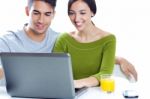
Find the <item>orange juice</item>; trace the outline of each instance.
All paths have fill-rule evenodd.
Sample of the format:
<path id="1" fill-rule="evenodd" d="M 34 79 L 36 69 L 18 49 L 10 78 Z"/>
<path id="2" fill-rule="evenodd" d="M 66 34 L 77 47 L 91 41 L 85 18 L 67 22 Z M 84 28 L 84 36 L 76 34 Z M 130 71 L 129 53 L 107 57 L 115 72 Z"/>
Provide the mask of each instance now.
<path id="1" fill-rule="evenodd" d="M 110 74 L 104 74 L 100 75 L 100 83 L 101 87 L 100 85 L 102 91 L 107 92 L 114 92 L 115 88 L 115 81 L 112 75 Z"/>
<path id="2" fill-rule="evenodd" d="M 109 92 L 114 92 L 115 86 L 115 81 L 114 80 L 110 78 L 105 78 L 107 79 L 101 79 L 100 84 L 101 82 L 101 87 L 102 91 Z"/>

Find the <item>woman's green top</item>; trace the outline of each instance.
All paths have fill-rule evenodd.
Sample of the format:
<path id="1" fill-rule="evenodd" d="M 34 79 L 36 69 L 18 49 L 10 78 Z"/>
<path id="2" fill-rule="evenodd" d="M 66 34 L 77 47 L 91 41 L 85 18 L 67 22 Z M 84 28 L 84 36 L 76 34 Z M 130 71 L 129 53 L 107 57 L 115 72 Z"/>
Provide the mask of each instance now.
<path id="1" fill-rule="evenodd" d="M 71 57 L 73 73 L 74 79 L 79 79 L 91 76 L 93 76 L 97 78 L 99 80 L 101 74 L 111 74 L 113 70 L 115 60 L 115 56 L 116 40 L 115 36 L 111 34 L 93 42 L 87 43 L 81 43 L 77 41 L 67 33 L 64 33 L 60 34 L 56 41 L 53 51 L 54 52 L 62 52 L 69 53 Z"/>

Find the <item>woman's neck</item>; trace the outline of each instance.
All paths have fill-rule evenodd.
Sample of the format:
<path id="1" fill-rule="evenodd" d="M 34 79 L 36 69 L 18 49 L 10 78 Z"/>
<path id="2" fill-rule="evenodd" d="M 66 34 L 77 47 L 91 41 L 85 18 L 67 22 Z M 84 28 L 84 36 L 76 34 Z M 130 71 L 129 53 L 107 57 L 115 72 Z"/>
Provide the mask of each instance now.
<path id="1" fill-rule="evenodd" d="M 86 40 L 90 39 L 94 37 L 101 32 L 98 31 L 101 30 L 94 25 L 92 24 L 88 26 L 82 31 L 80 31 L 76 34 L 81 38 L 82 38 Z"/>
<path id="2" fill-rule="evenodd" d="M 84 37 L 92 35 L 94 32 L 95 31 L 97 30 L 96 26 L 92 24 L 91 24 L 87 26 L 86 27 L 86 28 L 81 31 L 78 31 L 78 35 L 82 37 L 83 36 Z"/>
<path id="3" fill-rule="evenodd" d="M 73 37 L 78 41 L 82 43 L 86 43 L 93 42 L 100 39 L 106 35 L 107 33 L 104 31 L 98 28 L 94 25 L 92 23 L 92 25 L 85 27 L 87 28 L 82 31 L 77 32 L 73 34 Z"/>

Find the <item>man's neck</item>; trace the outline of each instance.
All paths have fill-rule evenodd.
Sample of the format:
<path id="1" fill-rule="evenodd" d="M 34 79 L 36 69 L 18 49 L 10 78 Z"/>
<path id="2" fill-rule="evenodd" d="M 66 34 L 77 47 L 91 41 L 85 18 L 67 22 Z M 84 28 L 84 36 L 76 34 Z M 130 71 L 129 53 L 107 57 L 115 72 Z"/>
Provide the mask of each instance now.
<path id="1" fill-rule="evenodd" d="M 24 26 L 24 30 L 27 36 L 32 40 L 37 42 L 41 42 L 45 39 L 46 33 L 42 33 L 42 34 L 37 33 L 28 26 Z"/>

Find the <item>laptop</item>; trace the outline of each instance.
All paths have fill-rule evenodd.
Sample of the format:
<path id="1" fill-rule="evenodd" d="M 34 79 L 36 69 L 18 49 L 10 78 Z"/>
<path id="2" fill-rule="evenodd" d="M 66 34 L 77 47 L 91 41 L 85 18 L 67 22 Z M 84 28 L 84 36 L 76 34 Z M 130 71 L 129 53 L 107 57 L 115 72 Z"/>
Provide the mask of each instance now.
<path id="1" fill-rule="evenodd" d="M 6 79 L 6 87 L 8 94 L 13 97 L 19 97 L 38 98 L 54 98 L 69 99 L 73 99 L 79 96 L 86 91 L 87 88 L 84 88 L 75 92 L 74 84 L 73 80 L 72 67 L 71 62 L 70 55 L 65 53 L 11 53 L 7 52 L 3 53 L 4 52 L 0 53 L 3 68 Z"/>

